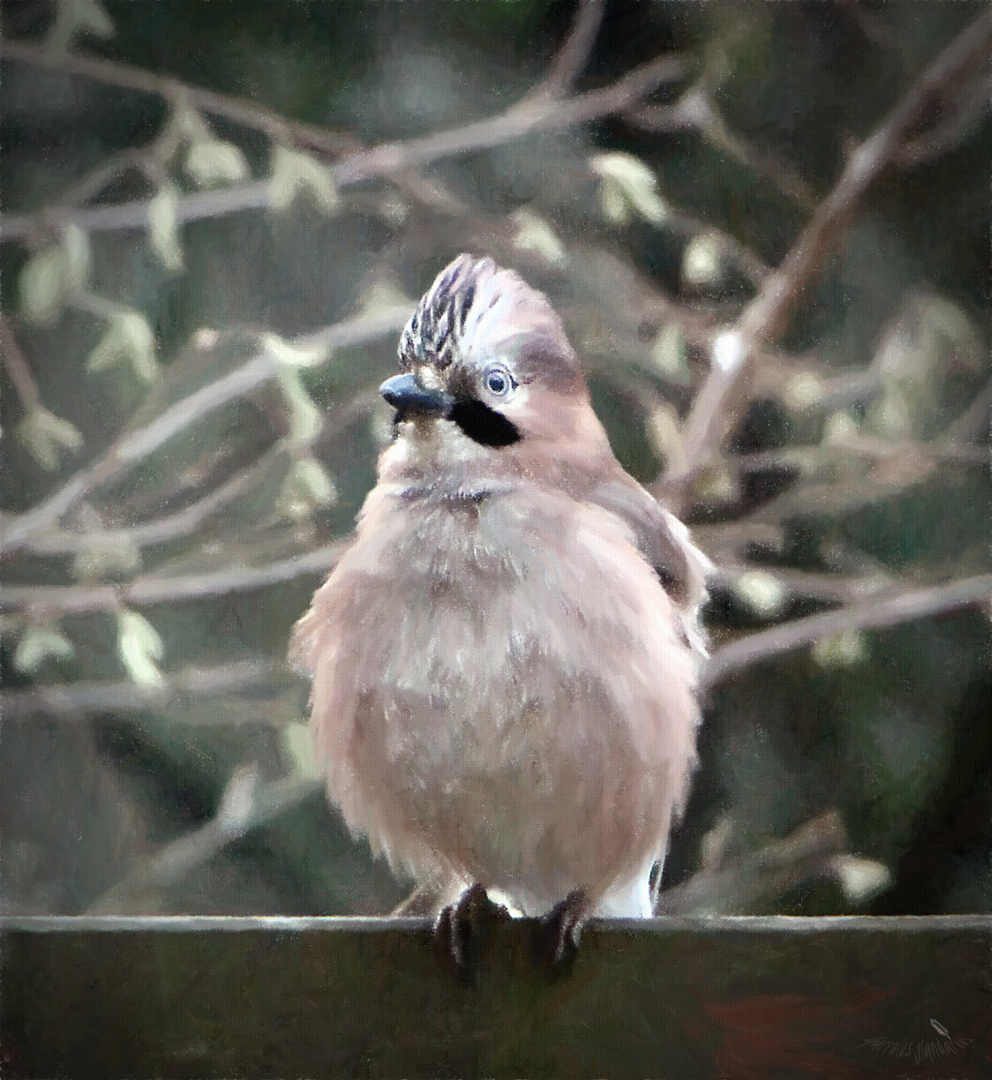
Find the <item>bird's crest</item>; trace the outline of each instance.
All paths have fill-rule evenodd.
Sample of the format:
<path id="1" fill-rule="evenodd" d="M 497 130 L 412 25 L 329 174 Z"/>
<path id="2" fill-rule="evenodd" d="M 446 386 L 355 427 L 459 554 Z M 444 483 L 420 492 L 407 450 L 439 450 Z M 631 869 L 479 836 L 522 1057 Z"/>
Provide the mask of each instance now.
<path id="1" fill-rule="evenodd" d="M 441 372 L 460 359 L 481 362 L 499 356 L 521 360 L 518 376 L 525 382 L 541 373 L 548 378 L 565 375 L 572 377 L 579 372 L 578 361 L 567 341 L 561 323 L 544 294 L 532 288 L 514 271 L 499 268 L 490 257 L 476 258 L 463 253 L 443 269 L 420 303 L 401 335 L 398 351 L 403 371 L 426 364 Z"/>
<path id="2" fill-rule="evenodd" d="M 406 368 L 418 363 L 429 363 L 438 370 L 446 369 L 453 361 L 456 343 L 465 331 L 466 320 L 476 298 L 477 288 L 480 279 L 493 276 L 498 270 L 490 258 L 474 259 L 468 255 L 461 255 L 441 272 L 428 292 L 424 295 L 402 334 L 398 348 L 401 365 Z"/>

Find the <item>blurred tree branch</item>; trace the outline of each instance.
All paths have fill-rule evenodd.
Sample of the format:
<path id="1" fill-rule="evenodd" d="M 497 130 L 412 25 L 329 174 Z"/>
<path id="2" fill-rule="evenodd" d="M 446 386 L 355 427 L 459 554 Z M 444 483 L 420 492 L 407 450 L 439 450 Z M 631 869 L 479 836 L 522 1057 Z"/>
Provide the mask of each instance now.
<path id="1" fill-rule="evenodd" d="M 163 893 L 214 857 L 228 844 L 256 828 L 269 822 L 319 789 L 320 780 L 293 776 L 270 782 L 261 781 L 258 766 L 248 766 L 235 771 L 224 790 L 217 814 L 199 828 L 166 845 L 153 856 L 139 864 L 130 874 L 100 897 L 88 908 L 86 914 L 122 914 L 161 909 Z"/>
<path id="2" fill-rule="evenodd" d="M 686 63 L 680 56 L 663 56 L 638 67 L 608 87 L 583 92 L 564 98 L 540 95 L 524 99 L 498 115 L 444 132 L 401 142 L 388 143 L 347 154 L 330 168 L 335 185 L 340 189 L 375 177 L 388 177 L 437 160 L 502 145 L 539 131 L 557 131 L 619 112 L 663 84 L 682 78 Z M 264 209 L 272 205 L 271 183 L 264 180 L 186 196 L 178 199 L 175 212 L 177 222 L 183 223 L 251 209 Z M 140 200 L 86 209 L 47 207 L 43 216 L 45 224 L 63 224 L 71 222 L 87 232 L 146 228 L 152 201 Z M 28 238 L 39 224 L 34 214 L 0 217 L 0 241 Z M 23 54 L 16 59 L 29 59 Z"/>
<path id="3" fill-rule="evenodd" d="M 208 519 L 219 512 L 227 505 L 250 492 L 260 478 L 290 459 L 290 448 L 284 440 L 276 444 L 250 467 L 238 472 L 227 481 L 202 498 L 177 513 L 154 520 L 119 529 L 94 528 L 83 531 L 66 529 L 46 531 L 32 538 L 27 546 L 33 553 L 41 555 L 58 555 L 77 554 L 88 546 L 116 547 L 153 545 L 180 538 L 194 532 Z"/>
<path id="4" fill-rule="evenodd" d="M 271 345 L 263 346 L 255 355 L 235 370 L 209 384 L 170 407 L 144 428 L 125 434 L 96 461 L 79 472 L 72 480 L 34 509 L 11 519 L 7 517 L 0 525 L 0 553 L 17 549 L 27 543 L 30 537 L 55 523 L 78 502 L 129 469 L 210 412 L 278 377 L 282 361 Z M 319 350 L 325 359 L 334 349 L 350 347 L 400 330 L 409 317 L 410 308 L 396 307 L 368 317 L 353 318 L 316 332 L 301 335 L 287 343 L 290 349 L 306 354 Z"/>
<path id="5" fill-rule="evenodd" d="M 225 694 L 247 690 L 256 686 L 271 685 L 277 666 L 270 661 L 240 660 L 207 668 L 190 667 L 168 674 L 162 686 L 142 686 L 130 680 L 39 686 L 0 694 L 0 712 L 8 721 L 23 720 L 35 714 L 54 715 L 67 719 L 82 718 L 95 713 L 165 710 L 177 702 L 191 696 Z"/>
<path id="6" fill-rule="evenodd" d="M 571 31 L 555 57 L 545 78 L 531 93 L 535 96 L 546 96 L 552 98 L 560 98 L 571 91 L 576 80 L 585 66 L 598 34 L 603 16 L 605 0 L 579 0 L 575 18 Z"/>
<path id="7" fill-rule="evenodd" d="M 816 195 L 800 175 L 787 164 L 757 151 L 729 129 L 713 100 L 708 78 L 704 77 L 688 88 L 675 103 L 670 105 L 642 104 L 624 111 L 623 118 L 630 125 L 646 132 L 672 134 L 688 131 L 696 132 L 733 160 L 749 169 L 756 175 L 769 181 L 798 205 L 808 211 L 814 210 L 817 202 Z"/>
<path id="8" fill-rule="evenodd" d="M 16 40 L 0 41 L 0 58 L 34 66 L 161 98 L 170 103 L 184 97 L 197 109 L 258 131 L 275 141 L 294 142 L 334 155 L 353 151 L 357 142 L 352 135 L 336 133 L 325 126 L 291 120 L 257 102 L 192 86 L 178 79 L 119 62 L 68 52 L 52 55 L 45 47 Z"/>
<path id="9" fill-rule="evenodd" d="M 802 825 L 785 838 L 768 841 L 755 850 L 729 859 L 722 848 L 727 839 L 713 835 L 727 831 L 718 826 L 709 837 L 711 851 L 706 854 L 701 869 L 684 883 L 659 893 L 655 905 L 655 915 L 703 915 L 753 913 L 760 911 L 791 890 L 815 878 L 835 876 L 834 859 L 846 851 L 847 841 L 840 814 L 832 808 Z"/>
<path id="10" fill-rule="evenodd" d="M 40 394 L 29 365 L 17 342 L 12 329 L 6 317 L 0 316 L 0 355 L 9 377 L 17 393 L 24 411 L 28 412 L 40 404 Z"/>
<path id="11" fill-rule="evenodd" d="M 875 597 L 849 604 L 836 610 L 781 624 L 749 635 L 717 649 L 706 664 L 702 682 L 709 687 L 732 673 L 820 640 L 854 630 L 880 629 L 985 603 L 992 599 L 992 574 L 983 574 L 937 586 L 907 589 L 888 597 Z"/>
<path id="12" fill-rule="evenodd" d="M 677 500 L 718 451 L 720 444 L 743 414 L 750 397 L 746 387 L 753 375 L 756 347 L 779 336 L 805 285 L 817 272 L 825 255 L 839 240 L 869 186 L 895 159 L 900 149 L 956 85 L 972 77 L 975 68 L 986 64 L 992 41 L 992 12 L 986 12 L 960 33 L 914 83 L 884 123 L 852 153 L 846 168 L 828 196 L 822 201 L 781 265 L 765 280 L 759 292 L 731 329 L 715 344 L 711 372 L 695 400 L 682 432 L 686 464 L 681 470 L 666 476 L 658 491 Z"/>
<path id="13" fill-rule="evenodd" d="M 28 611 L 58 615 L 91 611 L 115 611 L 124 606 L 142 606 L 191 600 L 266 587 L 302 576 L 319 574 L 333 568 L 348 542 L 339 542 L 263 566 L 234 566 L 208 573 L 179 575 L 172 577 L 149 575 L 136 578 L 124 585 L 32 586 L 6 586 L 0 595 L 0 611 Z"/>

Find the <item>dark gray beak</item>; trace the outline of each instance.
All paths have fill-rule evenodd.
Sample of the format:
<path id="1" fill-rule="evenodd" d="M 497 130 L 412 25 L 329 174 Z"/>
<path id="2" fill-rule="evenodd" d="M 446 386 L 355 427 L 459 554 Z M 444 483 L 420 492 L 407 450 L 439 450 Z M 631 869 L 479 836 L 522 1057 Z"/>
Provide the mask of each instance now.
<path id="1" fill-rule="evenodd" d="M 409 415 L 444 417 L 448 415 L 454 403 L 454 398 L 446 392 L 424 387 L 412 372 L 391 377 L 381 384 L 379 391 L 389 405 L 397 409 L 397 419 L 403 419 Z"/>

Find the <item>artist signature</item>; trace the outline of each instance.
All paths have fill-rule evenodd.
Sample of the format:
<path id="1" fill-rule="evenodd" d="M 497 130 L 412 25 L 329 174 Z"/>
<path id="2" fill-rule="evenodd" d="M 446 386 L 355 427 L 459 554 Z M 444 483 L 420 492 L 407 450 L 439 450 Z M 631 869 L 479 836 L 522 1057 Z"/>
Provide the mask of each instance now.
<path id="1" fill-rule="evenodd" d="M 893 1040 L 882 1037 L 867 1038 L 859 1045 L 893 1057 L 906 1058 L 912 1057 L 916 1065 L 936 1061 L 960 1052 L 974 1040 L 953 1036 L 947 1028 L 938 1020 L 931 1018 L 929 1022 L 935 1034 L 931 1037 L 912 1040 Z"/>

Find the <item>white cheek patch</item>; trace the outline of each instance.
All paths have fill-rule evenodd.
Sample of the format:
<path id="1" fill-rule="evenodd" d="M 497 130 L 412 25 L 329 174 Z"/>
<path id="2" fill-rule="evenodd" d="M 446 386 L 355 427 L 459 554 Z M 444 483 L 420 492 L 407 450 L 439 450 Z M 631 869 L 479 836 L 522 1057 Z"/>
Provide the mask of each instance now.
<path id="1" fill-rule="evenodd" d="M 439 471 L 471 462 L 483 460 L 494 451 L 490 448 L 479 444 L 464 434 L 455 423 L 448 421 L 441 421 L 436 423 L 438 430 L 438 436 L 432 447 L 433 455 L 433 462 Z"/>

